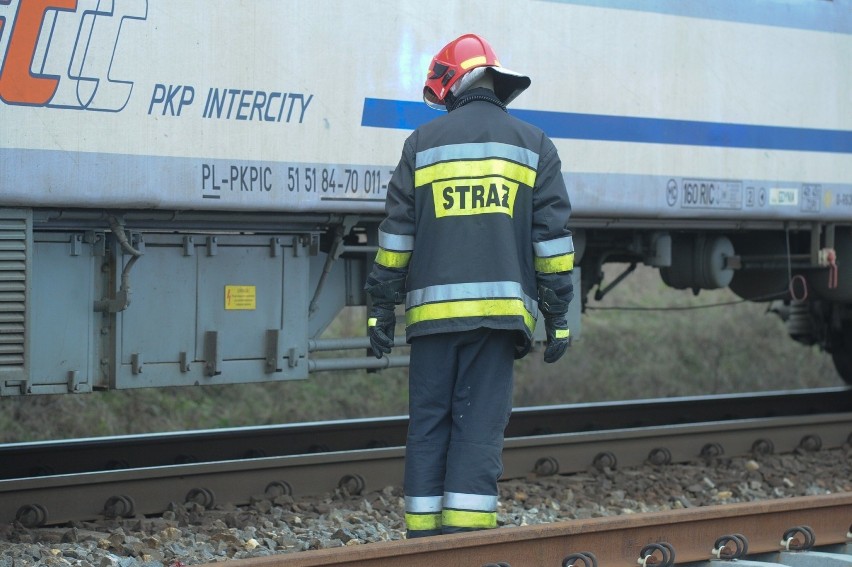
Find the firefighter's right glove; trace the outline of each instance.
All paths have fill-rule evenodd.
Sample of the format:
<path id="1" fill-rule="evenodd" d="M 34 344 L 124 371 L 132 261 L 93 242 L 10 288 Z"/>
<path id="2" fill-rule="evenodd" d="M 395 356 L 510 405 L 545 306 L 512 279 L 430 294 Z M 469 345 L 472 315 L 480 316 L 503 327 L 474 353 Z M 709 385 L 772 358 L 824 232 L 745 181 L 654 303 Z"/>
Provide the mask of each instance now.
<path id="1" fill-rule="evenodd" d="M 383 304 L 374 304 L 370 310 L 368 317 L 368 325 L 369 337 L 372 351 L 377 359 L 382 358 L 383 354 L 390 354 L 394 342 L 395 314 L 393 304 L 381 303 Z"/>
<path id="2" fill-rule="evenodd" d="M 543 286 L 539 286 L 539 307 L 545 317 L 546 346 L 543 359 L 547 363 L 554 363 L 564 355 L 570 343 L 570 335 L 565 315 L 569 305 L 571 293 L 568 300 L 561 300 L 555 291 Z"/>

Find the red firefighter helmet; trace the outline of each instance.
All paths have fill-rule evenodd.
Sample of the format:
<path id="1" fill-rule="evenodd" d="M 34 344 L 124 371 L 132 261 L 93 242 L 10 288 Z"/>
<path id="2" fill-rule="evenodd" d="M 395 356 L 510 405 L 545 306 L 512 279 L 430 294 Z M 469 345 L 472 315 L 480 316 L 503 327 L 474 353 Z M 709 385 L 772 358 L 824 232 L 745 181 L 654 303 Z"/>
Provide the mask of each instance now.
<path id="1" fill-rule="evenodd" d="M 447 97 L 461 78 L 472 70 L 483 67 L 489 68 L 494 80 L 495 94 L 505 104 L 509 103 L 531 84 L 530 78 L 502 67 L 490 44 L 483 38 L 475 34 L 465 34 L 447 44 L 433 58 L 427 76 L 423 92 L 424 102 L 432 108 L 444 109 Z"/>

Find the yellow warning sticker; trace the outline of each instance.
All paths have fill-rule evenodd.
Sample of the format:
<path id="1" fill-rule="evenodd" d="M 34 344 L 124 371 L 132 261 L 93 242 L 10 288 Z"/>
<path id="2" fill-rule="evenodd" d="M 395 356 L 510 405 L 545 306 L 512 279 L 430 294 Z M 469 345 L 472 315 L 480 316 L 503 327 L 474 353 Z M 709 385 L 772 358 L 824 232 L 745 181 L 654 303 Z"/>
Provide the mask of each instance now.
<path id="1" fill-rule="evenodd" d="M 256 310 L 256 286 L 236 285 L 225 285 L 225 310 Z"/>

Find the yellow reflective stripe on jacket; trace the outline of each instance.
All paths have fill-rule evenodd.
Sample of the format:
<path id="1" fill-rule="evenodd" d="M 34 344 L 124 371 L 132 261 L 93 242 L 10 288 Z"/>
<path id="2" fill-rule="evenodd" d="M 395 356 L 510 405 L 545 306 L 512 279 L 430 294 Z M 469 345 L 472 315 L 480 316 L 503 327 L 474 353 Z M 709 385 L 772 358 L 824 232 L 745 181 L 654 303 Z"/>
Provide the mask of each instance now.
<path id="1" fill-rule="evenodd" d="M 431 530 L 440 529 L 442 526 L 442 513 L 437 513 L 419 514 L 405 513 L 405 522 L 408 530 Z"/>
<path id="2" fill-rule="evenodd" d="M 514 281 L 487 281 L 483 282 L 470 282 L 433 285 L 418 289 L 409 290 L 406 297 L 406 307 L 410 308 L 429 303 L 469 300 L 491 298 L 501 298 L 506 299 L 510 298 L 522 300 L 530 313 L 537 313 L 537 300 L 532 298 L 525 293 L 521 284 Z"/>
<path id="3" fill-rule="evenodd" d="M 554 273 L 567 272 L 573 270 L 574 264 L 574 253 L 544 258 L 536 257 L 534 261 L 535 271 L 543 273 Z"/>
<path id="4" fill-rule="evenodd" d="M 467 528 L 479 528 L 483 529 L 496 528 L 497 524 L 497 512 L 478 512 L 462 510 L 444 509 L 442 515 L 443 525 L 448 527 Z"/>
<path id="5" fill-rule="evenodd" d="M 409 263 L 412 252 L 395 252 L 380 247 L 375 259 L 376 263 L 382 266 L 392 268 L 405 268 Z"/>
<path id="6" fill-rule="evenodd" d="M 526 326 L 533 332 L 535 325 L 535 320 L 532 314 L 526 309 L 522 300 L 518 299 L 482 299 L 478 300 L 455 301 L 431 303 L 409 308 L 406 312 L 406 322 L 408 326 L 424 321 L 469 317 L 518 316 L 523 317 Z"/>
<path id="7" fill-rule="evenodd" d="M 523 165 L 497 158 L 473 160 L 442 162 L 416 170 L 414 174 L 414 180 L 415 188 L 430 184 L 436 181 L 457 178 L 481 177 L 495 175 L 503 177 L 531 187 L 535 186 L 536 171 Z"/>

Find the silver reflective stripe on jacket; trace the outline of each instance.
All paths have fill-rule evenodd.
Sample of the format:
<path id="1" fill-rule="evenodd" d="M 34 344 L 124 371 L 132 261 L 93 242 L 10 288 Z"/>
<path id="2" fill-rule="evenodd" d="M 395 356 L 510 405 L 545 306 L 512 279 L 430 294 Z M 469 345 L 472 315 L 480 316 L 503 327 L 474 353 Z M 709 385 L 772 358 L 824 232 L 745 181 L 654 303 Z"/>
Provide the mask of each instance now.
<path id="1" fill-rule="evenodd" d="M 551 240 L 533 243 L 535 255 L 539 257 L 548 257 L 566 254 L 574 252 L 573 238 L 571 236 L 567 236 Z"/>
<path id="2" fill-rule="evenodd" d="M 384 249 L 394 251 L 412 251 L 414 248 L 414 242 L 415 240 L 413 235 L 402 235 L 385 232 L 380 229 L 378 232 L 379 246 Z"/>
<path id="3" fill-rule="evenodd" d="M 509 281 L 496 282 L 477 282 L 437 285 L 409 291 L 406 298 L 406 309 L 430 303 L 479 299 L 504 298 L 516 298 L 522 300 L 525 308 L 532 314 L 537 313 L 537 301 L 525 294 L 520 283 Z"/>
<path id="4" fill-rule="evenodd" d="M 528 166 L 533 170 L 537 169 L 539 157 L 537 153 L 522 147 L 496 142 L 488 142 L 484 143 L 466 143 L 441 146 L 421 151 L 416 154 L 415 167 L 420 168 L 443 161 L 472 159 L 499 158 L 505 159 Z"/>

